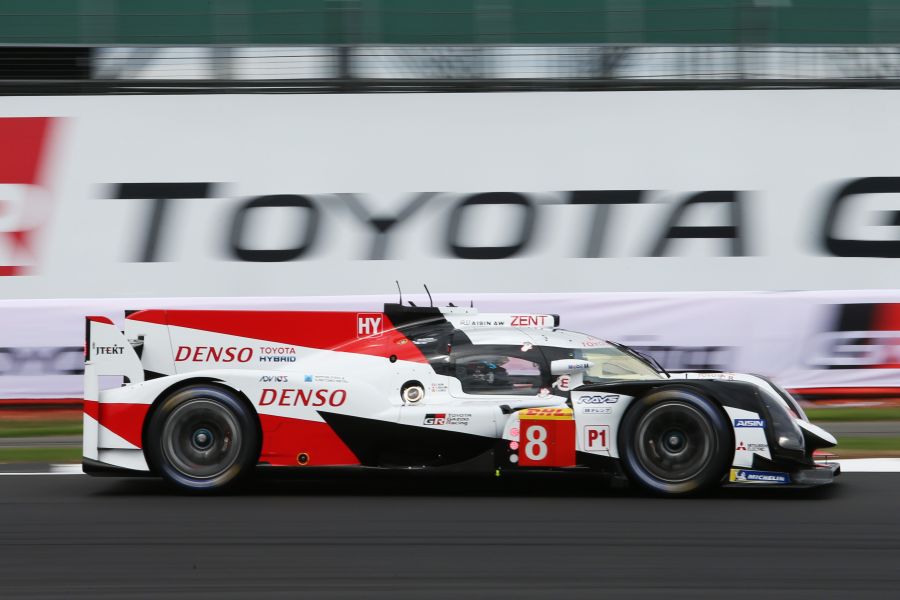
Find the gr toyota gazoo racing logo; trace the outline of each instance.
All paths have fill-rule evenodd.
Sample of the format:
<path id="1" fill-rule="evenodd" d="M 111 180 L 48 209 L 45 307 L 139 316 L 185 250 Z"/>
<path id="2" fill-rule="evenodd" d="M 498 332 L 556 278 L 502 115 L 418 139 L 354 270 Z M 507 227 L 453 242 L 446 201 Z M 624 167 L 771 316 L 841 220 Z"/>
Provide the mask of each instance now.
<path id="1" fill-rule="evenodd" d="M 29 274 L 36 261 L 35 239 L 37 231 L 49 219 L 50 197 L 45 188 L 46 176 L 44 170 L 49 145 L 48 141 L 55 119 L 42 117 L 17 118 L 0 118 L 0 276 L 12 276 Z"/>
<path id="2" fill-rule="evenodd" d="M 900 303 L 856 303 L 835 305 L 836 312 L 833 330 L 818 334 L 815 338 L 811 362 L 814 367 L 829 369 L 873 368 L 886 369 L 900 369 Z"/>

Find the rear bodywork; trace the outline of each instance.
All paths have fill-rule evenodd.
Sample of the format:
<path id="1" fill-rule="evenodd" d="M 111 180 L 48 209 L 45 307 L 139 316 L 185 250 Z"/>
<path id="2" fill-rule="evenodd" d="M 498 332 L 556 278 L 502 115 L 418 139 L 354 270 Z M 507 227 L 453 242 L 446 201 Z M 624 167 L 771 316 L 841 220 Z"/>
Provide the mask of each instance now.
<path id="1" fill-rule="evenodd" d="M 107 317 L 87 317 L 84 422 L 84 466 L 86 472 L 152 473 L 144 451 L 147 425 L 160 401 L 184 387 L 203 383 L 227 388 L 253 409 L 261 435 L 260 465 L 279 467 L 352 467 L 445 468 L 474 470 L 591 469 L 617 474 L 619 423 L 635 400 L 662 386 L 681 385 L 715 401 L 731 422 L 735 452 L 728 480 L 737 485 L 810 485 L 831 482 L 835 467 L 815 464 L 813 450 L 835 445 L 834 437 L 807 421 L 800 407 L 787 393 L 760 376 L 723 373 L 679 373 L 585 384 L 577 377 L 553 375 L 551 365 L 555 349 L 593 348 L 606 344 L 597 338 L 560 329 L 558 316 L 545 314 L 481 314 L 472 309 L 387 306 L 381 312 L 222 311 L 144 310 L 126 315 L 123 332 Z M 413 401 L 403 393 L 412 385 L 425 392 Z M 499 348 L 505 350 L 505 367 L 491 362 Z"/>

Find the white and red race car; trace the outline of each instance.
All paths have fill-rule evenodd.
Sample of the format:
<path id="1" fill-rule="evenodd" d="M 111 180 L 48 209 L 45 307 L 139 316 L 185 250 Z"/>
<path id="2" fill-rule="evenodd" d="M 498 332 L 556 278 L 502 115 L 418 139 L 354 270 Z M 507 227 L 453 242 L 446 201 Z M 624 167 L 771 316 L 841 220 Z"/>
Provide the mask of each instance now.
<path id="1" fill-rule="evenodd" d="M 817 485 L 832 482 L 839 467 L 813 461 L 813 450 L 837 444 L 830 434 L 807 420 L 800 405 L 786 392 L 763 377 L 730 373 L 668 373 L 651 359 L 623 345 L 560 329 L 558 316 L 549 314 L 481 314 L 472 308 L 385 305 L 383 312 L 236 311 L 144 310 L 127 314 L 123 333 L 107 317 L 87 317 L 83 471 L 94 474 L 156 474 L 181 487 L 196 490 L 220 489 L 235 483 L 262 465 L 311 469 L 316 467 L 466 469 L 494 472 L 537 469 L 594 470 L 625 477 L 644 488 L 663 495 L 686 494 L 721 484 Z M 123 385 L 100 391 L 103 376 L 123 376 Z"/>

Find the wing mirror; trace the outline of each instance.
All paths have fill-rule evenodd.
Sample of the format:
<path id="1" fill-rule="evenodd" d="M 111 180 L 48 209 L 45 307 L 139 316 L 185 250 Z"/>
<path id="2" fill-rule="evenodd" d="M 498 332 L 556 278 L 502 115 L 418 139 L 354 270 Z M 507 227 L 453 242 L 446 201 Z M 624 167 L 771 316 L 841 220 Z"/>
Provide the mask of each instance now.
<path id="1" fill-rule="evenodd" d="M 560 375 L 580 373 L 587 371 L 595 365 L 591 361 L 576 359 L 561 359 L 551 361 L 550 366 L 552 376 L 553 375 Z"/>

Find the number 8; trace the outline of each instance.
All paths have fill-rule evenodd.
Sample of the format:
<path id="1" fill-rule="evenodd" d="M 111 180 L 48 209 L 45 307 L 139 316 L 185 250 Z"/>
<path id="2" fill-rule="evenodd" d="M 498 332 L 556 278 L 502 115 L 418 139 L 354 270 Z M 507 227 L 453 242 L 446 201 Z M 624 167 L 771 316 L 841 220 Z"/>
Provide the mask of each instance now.
<path id="1" fill-rule="evenodd" d="M 526 436 L 527 442 L 524 449 L 526 457 L 530 460 L 535 461 L 540 461 L 547 457 L 548 452 L 548 448 L 545 442 L 548 434 L 546 428 L 542 426 L 534 425 L 526 429 Z"/>

